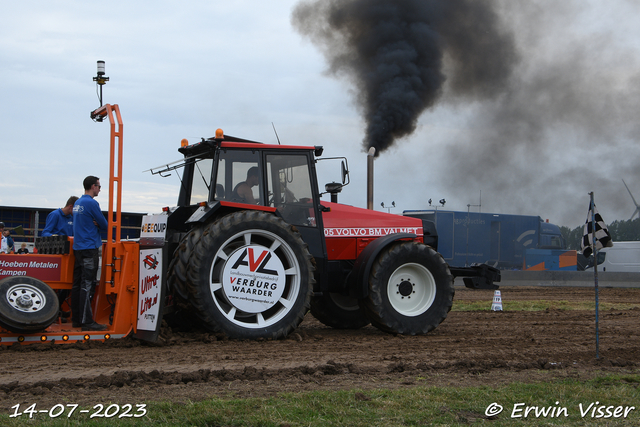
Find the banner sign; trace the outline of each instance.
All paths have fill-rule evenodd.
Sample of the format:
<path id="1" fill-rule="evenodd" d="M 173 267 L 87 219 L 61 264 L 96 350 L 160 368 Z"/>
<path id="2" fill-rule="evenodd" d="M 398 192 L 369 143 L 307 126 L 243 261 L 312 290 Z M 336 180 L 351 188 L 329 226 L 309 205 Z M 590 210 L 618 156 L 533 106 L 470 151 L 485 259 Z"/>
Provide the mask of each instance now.
<path id="1" fill-rule="evenodd" d="M 18 255 L 4 254 L 0 254 L 0 279 L 15 276 L 28 276 L 39 279 L 44 282 L 51 282 L 60 281 L 61 274 L 62 256 L 46 255 L 36 255 L 22 254 Z"/>
<path id="2" fill-rule="evenodd" d="M 160 321 L 160 304 L 162 281 L 162 248 L 156 248 L 154 249 L 144 249 L 140 250 L 139 284 L 138 292 L 137 329 L 152 331 L 156 331 L 157 326 Z"/>

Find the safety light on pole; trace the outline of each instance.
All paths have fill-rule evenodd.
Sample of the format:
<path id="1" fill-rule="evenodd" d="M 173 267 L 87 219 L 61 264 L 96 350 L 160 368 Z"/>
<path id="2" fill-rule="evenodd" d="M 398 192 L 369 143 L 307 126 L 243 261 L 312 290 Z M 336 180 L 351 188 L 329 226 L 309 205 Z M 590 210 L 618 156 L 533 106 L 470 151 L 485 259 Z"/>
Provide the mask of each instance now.
<path id="1" fill-rule="evenodd" d="M 103 101 L 102 86 L 106 84 L 109 80 L 109 77 L 105 76 L 105 61 L 101 60 L 97 60 L 97 75 L 92 80 L 96 82 L 99 102 L 101 108 L 103 105 Z M 104 116 L 102 115 L 96 115 L 92 111 L 91 116 L 92 120 L 99 122 L 103 122 Z"/>

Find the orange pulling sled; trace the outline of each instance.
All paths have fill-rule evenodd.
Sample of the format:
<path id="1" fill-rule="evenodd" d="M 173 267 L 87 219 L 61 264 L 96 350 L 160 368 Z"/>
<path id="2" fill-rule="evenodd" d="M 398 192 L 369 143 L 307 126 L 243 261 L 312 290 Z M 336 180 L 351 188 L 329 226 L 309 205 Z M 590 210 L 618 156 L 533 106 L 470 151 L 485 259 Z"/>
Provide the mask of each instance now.
<path id="1" fill-rule="evenodd" d="M 101 273 L 92 304 L 95 321 L 109 326 L 107 331 L 85 332 L 59 317 L 60 303 L 58 296 L 60 290 L 70 290 L 72 286 L 74 265 L 73 238 L 62 236 L 40 239 L 37 243 L 38 253 L 25 255 L 0 254 L 0 333 L 0 344 L 44 342 L 67 343 L 90 340 L 106 340 L 124 337 L 136 330 L 138 315 L 140 250 L 139 242 L 120 240 L 121 213 L 122 129 L 122 120 L 118 106 L 107 104 L 94 111 L 92 117 L 108 117 L 111 125 L 108 230 L 107 239 L 103 246 L 102 266 Z M 151 307 L 159 304 L 159 290 L 154 294 L 154 289 L 159 289 L 159 284 L 146 278 L 145 313 Z"/>

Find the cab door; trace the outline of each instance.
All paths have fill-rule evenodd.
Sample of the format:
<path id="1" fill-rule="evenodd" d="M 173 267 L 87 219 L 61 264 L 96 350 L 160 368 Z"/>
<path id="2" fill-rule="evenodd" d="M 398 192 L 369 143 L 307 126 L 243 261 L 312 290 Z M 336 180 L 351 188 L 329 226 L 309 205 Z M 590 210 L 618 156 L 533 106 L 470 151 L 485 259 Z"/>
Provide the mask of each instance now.
<path id="1" fill-rule="evenodd" d="M 303 151 L 290 152 L 270 151 L 264 154 L 264 162 L 267 182 L 266 189 L 266 206 L 276 207 L 276 213 L 289 223 L 295 226 L 309 247 L 309 251 L 316 261 L 316 279 L 319 283 L 323 283 L 326 270 L 326 262 L 327 258 L 323 227 L 314 162 L 310 153 Z"/>

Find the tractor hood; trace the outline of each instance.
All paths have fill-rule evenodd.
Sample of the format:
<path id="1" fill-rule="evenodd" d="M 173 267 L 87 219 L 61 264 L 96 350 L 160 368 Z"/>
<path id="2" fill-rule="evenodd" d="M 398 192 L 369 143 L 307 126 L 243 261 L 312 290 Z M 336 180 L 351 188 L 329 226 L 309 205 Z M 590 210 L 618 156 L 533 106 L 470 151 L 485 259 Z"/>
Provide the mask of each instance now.
<path id="1" fill-rule="evenodd" d="M 341 204 L 322 201 L 321 204 L 325 207 L 331 210 L 328 212 L 323 212 L 324 233 L 326 238 L 341 237 L 379 237 L 390 234 L 399 233 L 411 233 L 419 237 L 423 237 L 423 227 L 422 220 L 415 218 L 375 211 Z"/>

